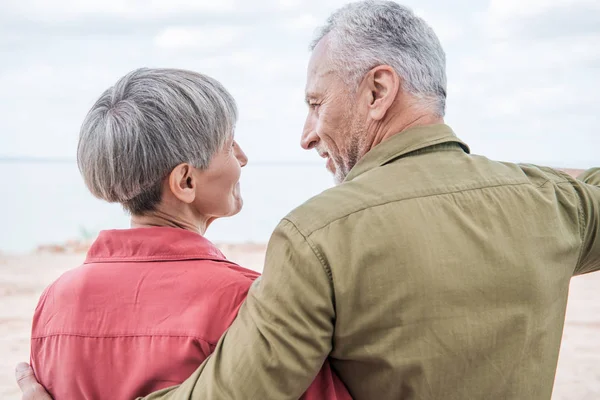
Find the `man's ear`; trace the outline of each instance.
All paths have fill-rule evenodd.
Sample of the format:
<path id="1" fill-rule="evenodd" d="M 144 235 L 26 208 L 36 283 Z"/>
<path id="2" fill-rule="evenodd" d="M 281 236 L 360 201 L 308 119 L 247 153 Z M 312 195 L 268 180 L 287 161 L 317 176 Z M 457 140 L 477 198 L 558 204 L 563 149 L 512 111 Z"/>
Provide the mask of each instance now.
<path id="1" fill-rule="evenodd" d="M 366 76 L 366 89 L 369 90 L 369 114 L 372 119 L 376 121 L 383 119 L 395 100 L 401 87 L 401 79 L 392 67 L 387 65 L 380 65 L 370 70 Z"/>
<path id="2" fill-rule="evenodd" d="M 168 185 L 170 190 L 174 196 L 183 202 L 189 204 L 195 200 L 197 183 L 193 173 L 195 168 L 185 162 L 176 166 L 169 175 L 168 180 Z"/>

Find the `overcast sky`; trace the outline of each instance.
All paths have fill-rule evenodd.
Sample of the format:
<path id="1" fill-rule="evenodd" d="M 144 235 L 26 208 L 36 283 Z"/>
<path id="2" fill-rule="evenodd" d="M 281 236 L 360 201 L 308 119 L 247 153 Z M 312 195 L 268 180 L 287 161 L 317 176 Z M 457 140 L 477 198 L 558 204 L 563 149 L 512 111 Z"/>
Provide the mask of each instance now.
<path id="1" fill-rule="evenodd" d="M 241 112 L 236 135 L 252 161 L 319 162 L 316 155 L 301 151 L 298 141 L 306 111 L 303 94 L 309 43 L 316 27 L 346 1 L 316 0 L 0 0 L 0 156 L 74 157 L 79 125 L 95 99 L 125 73 L 137 67 L 175 67 L 200 71 L 219 79 L 236 97 Z M 548 163 L 560 166 L 585 167 L 600 163 L 600 0 L 412 0 L 404 2 L 430 23 L 439 36 L 447 53 L 449 85 L 447 121 L 462 139 L 471 145 L 473 152 L 504 160 Z"/>

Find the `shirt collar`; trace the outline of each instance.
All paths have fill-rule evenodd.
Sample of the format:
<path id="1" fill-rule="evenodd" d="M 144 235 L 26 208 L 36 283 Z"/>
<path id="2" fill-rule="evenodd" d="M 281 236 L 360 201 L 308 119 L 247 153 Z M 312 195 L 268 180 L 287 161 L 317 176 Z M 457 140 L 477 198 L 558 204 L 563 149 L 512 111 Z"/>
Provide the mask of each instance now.
<path id="1" fill-rule="evenodd" d="M 208 259 L 218 261 L 226 260 L 224 255 L 208 240 L 199 234 L 182 229 L 166 227 L 150 227 L 146 228 L 139 228 L 119 230 L 102 230 L 88 252 L 85 263 L 112 262 L 161 261 L 171 261 L 197 259 Z"/>
<path id="2" fill-rule="evenodd" d="M 465 152 L 470 153 L 469 147 L 456 136 L 450 127 L 444 124 L 430 125 L 410 128 L 390 138 L 379 144 L 369 151 L 352 169 L 344 181 L 349 181 L 370 170 L 383 165 L 413 152 L 444 143 L 455 143 L 461 147 Z"/>

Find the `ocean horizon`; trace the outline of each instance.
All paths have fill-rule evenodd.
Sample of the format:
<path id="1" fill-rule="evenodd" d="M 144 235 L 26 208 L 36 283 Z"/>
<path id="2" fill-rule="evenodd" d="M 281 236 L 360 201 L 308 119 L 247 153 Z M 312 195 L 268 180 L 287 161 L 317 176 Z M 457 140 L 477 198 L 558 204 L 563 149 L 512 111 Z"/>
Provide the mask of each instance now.
<path id="1" fill-rule="evenodd" d="M 0 199 L 0 210 L 3 226 L 0 232 L 0 252 L 14 254 L 30 252 L 43 245 L 62 244 L 71 240 L 92 240 L 101 230 L 128 228 L 129 217 L 118 204 L 109 204 L 93 197 L 85 187 L 74 159 L 66 158 L 0 157 L 0 173 L 5 189 L 4 194 Z M 334 185 L 333 178 L 322 163 L 284 161 L 252 162 L 243 168 L 240 182 L 244 206 L 238 215 L 217 220 L 208 228 L 206 238 L 219 243 L 266 243 L 278 222 L 297 206 Z M 534 164 L 559 168 L 588 168 L 594 166 L 589 160 L 572 166 L 557 162 L 530 162 Z"/>
<path id="2" fill-rule="evenodd" d="M 67 160 L 34 162 L 22 161 L 0 163 L 0 174 L 6 190 L 0 201 L 0 209 L 3 225 L 0 235 L 0 252 L 14 254 L 31 252 L 41 245 L 61 244 L 71 240 L 91 240 L 102 230 L 128 228 L 129 217 L 119 204 L 110 204 L 93 197 L 85 186 L 74 161 Z M 243 169 L 240 183 L 244 206 L 241 212 L 235 216 L 217 220 L 207 229 L 206 237 L 214 242 L 227 243 L 266 243 L 277 224 L 285 215 L 311 197 L 333 186 L 333 178 L 322 164 L 278 162 L 250 164 Z"/>

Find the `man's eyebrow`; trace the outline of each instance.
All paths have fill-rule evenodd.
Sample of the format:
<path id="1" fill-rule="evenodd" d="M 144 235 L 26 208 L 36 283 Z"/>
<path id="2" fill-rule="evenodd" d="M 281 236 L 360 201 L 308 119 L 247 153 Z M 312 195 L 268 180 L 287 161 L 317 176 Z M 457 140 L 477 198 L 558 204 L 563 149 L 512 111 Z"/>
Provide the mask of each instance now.
<path id="1" fill-rule="evenodd" d="M 307 92 L 305 96 L 305 101 L 308 105 L 310 102 L 310 100 L 314 100 L 318 98 L 317 94 L 313 92 Z"/>

